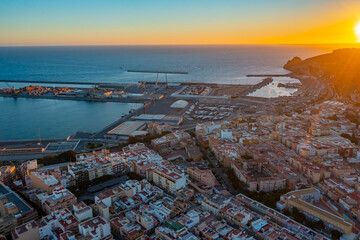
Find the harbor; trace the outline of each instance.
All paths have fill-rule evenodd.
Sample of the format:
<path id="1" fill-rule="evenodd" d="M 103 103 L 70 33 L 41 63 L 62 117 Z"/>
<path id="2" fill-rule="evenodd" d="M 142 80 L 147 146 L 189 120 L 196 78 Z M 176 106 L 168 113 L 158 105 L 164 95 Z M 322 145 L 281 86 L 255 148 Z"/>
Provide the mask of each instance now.
<path id="1" fill-rule="evenodd" d="M 55 141 L 50 148 L 42 144 L 47 141 L 46 137 L 41 141 L 40 134 L 35 134 L 32 140 L 19 140 L 15 145 L 13 141 L 2 141 L 0 145 L 1 152 L 0 159 L 4 161 L 17 159 L 24 160 L 56 153 L 65 149 L 56 147 L 55 143 L 59 144 L 77 152 L 89 151 L 86 146 L 90 144 L 98 145 L 102 148 L 114 146 L 130 137 L 149 133 L 142 127 L 152 123 L 163 124 L 170 124 L 171 129 L 193 130 L 197 124 L 209 121 L 220 121 L 232 118 L 241 112 L 264 111 L 275 111 L 274 104 L 286 103 L 285 108 L 298 105 L 302 95 L 310 91 L 307 84 L 297 86 L 297 96 L 280 97 L 271 99 L 259 96 L 250 96 L 258 91 L 269 86 L 276 87 L 271 77 L 266 77 L 259 83 L 252 85 L 203 83 L 156 81 L 140 81 L 135 84 L 101 83 L 73 82 L 55 87 L 47 84 L 60 84 L 60 81 L 32 81 L 42 85 L 30 85 L 18 88 L 10 87 L 14 82 L 28 83 L 28 81 L 15 80 L 11 81 L 6 80 L 9 87 L 0 89 L 0 97 L 7 99 L 12 98 L 17 101 L 24 99 L 40 100 L 63 102 L 88 102 L 92 104 L 86 106 L 97 106 L 99 109 L 95 115 L 90 116 L 84 115 L 84 120 L 69 121 L 73 116 L 78 114 L 82 111 L 83 107 L 73 114 L 69 114 L 66 120 L 74 125 L 72 132 L 61 135 L 51 134 L 59 137 L 60 141 Z M 115 114 L 113 111 L 105 112 L 104 107 L 108 108 L 111 103 L 114 109 L 119 103 L 119 109 L 123 108 L 121 104 L 136 104 L 127 106 L 127 110 Z M 103 119 L 105 113 L 109 116 L 106 124 L 92 123 L 94 118 Z M 81 127 L 84 123 L 94 125 L 98 125 L 97 129 Z M 47 111 L 56 111 L 53 107 L 39 111 L 42 115 Z M 54 112 L 58 119 L 62 118 L 63 113 Z M 77 145 L 67 144 L 68 141 L 75 141 Z M 290 101 L 295 101 L 294 105 L 287 103 Z M 67 107 L 62 111 L 67 111 Z M 28 146 L 30 142 L 32 147 Z"/>
<path id="2" fill-rule="evenodd" d="M 0 88 L 0 97 L 25 98 L 53 99 L 66 100 L 88 101 L 95 102 L 124 102 L 145 103 L 153 99 L 160 99 L 172 96 L 172 97 L 198 99 L 202 98 L 207 99 L 222 99 L 235 98 L 241 96 L 245 96 L 258 89 L 271 83 L 272 79 L 269 77 L 254 85 L 230 84 L 199 83 L 185 82 L 178 82 L 158 81 L 158 77 L 155 81 L 139 81 L 135 84 L 92 82 L 80 82 L 71 81 L 67 82 L 57 81 L 13 80 L 0 80 L 0 82 L 5 82 L 8 88 Z M 24 83 L 24 87 L 14 88 L 13 83 Z M 184 89 L 190 89 L 194 88 L 194 93 L 184 94 Z M 179 72 L 175 74 L 188 74 L 185 72 Z M 233 87 L 237 89 L 236 94 L 233 90 Z M 196 93 L 198 87 L 200 93 Z M 203 87 L 206 91 L 202 92 Z M 32 85 L 25 85 L 30 83 Z"/>

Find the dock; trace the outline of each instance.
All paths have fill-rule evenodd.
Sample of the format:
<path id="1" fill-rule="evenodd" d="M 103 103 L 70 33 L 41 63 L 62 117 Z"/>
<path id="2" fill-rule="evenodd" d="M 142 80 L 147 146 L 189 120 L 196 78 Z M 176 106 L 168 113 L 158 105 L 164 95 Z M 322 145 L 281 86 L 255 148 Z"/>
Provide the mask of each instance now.
<path id="1" fill-rule="evenodd" d="M 58 84 L 75 85 L 95 85 L 106 84 L 106 83 L 88 82 L 67 81 L 59 81 L 41 80 L 12 80 L 0 79 L 0 82 L 11 83 L 34 83 L 51 84 Z M 118 83 L 107 83 L 110 84 L 120 84 Z"/>
<path id="2" fill-rule="evenodd" d="M 127 70 L 127 72 L 136 73 L 147 73 L 164 74 L 182 74 L 187 75 L 188 73 L 189 72 L 181 71 L 170 71 L 154 70 L 136 70 L 131 69 Z"/>
<path id="3" fill-rule="evenodd" d="M 250 74 L 246 75 L 246 77 L 288 77 L 291 75 L 289 74 Z"/>

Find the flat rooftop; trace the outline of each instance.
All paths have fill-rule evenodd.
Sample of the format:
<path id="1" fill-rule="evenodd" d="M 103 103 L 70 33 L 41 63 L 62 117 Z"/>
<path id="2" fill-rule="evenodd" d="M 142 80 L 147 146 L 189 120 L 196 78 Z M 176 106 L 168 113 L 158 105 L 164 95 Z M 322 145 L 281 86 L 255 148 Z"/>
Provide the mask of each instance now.
<path id="1" fill-rule="evenodd" d="M 318 207 L 299 199 L 295 198 L 291 198 L 291 201 L 297 203 L 295 204 L 301 205 L 305 208 L 313 212 L 315 212 L 319 215 L 317 217 L 321 216 L 325 218 L 328 222 L 329 220 L 333 222 L 332 224 L 335 223 L 341 226 L 348 227 L 352 227 L 352 224 L 344 219 L 344 218 L 337 216 Z"/>
<path id="2" fill-rule="evenodd" d="M 9 203 L 13 203 L 19 210 L 21 214 L 25 213 L 31 210 L 32 208 L 19 196 L 15 193 L 13 192 L 7 187 L 2 184 L 0 184 L 0 198 L 6 198 Z"/>
<path id="3" fill-rule="evenodd" d="M 123 135 L 127 136 L 134 132 L 143 128 L 146 126 L 146 123 L 141 121 L 126 121 L 108 132 L 108 134 Z"/>
<path id="4" fill-rule="evenodd" d="M 166 115 L 162 114 L 142 114 L 139 116 L 135 118 L 138 119 L 142 119 L 151 121 L 152 120 L 159 120 L 163 119 Z"/>
<path id="5" fill-rule="evenodd" d="M 155 122 L 166 122 L 179 124 L 181 122 L 182 118 L 181 116 L 172 115 L 158 114 L 143 114 L 134 118 L 136 121 Z"/>

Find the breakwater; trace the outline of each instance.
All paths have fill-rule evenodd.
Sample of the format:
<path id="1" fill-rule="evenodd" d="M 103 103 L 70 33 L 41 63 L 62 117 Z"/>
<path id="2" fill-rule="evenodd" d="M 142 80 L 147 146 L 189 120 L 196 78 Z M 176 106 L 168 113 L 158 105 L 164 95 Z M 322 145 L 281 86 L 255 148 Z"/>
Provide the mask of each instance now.
<path id="1" fill-rule="evenodd" d="M 266 78 L 261 82 L 255 85 L 251 85 L 247 90 L 242 93 L 242 95 L 247 96 L 247 95 L 252 93 L 261 88 L 272 83 L 273 81 L 274 80 L 270 77 Z"/>

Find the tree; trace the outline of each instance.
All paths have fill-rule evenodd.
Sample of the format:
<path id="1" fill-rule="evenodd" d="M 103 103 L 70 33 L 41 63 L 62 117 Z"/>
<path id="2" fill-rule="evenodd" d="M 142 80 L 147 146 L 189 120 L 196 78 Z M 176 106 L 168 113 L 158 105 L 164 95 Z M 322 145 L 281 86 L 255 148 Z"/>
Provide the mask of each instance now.
<path id="1" fill-rule="evenodd" d="M 132 180 L 136 180 L 140 181 L 144 179 L 143 177 L 134 172 L 127 172 L 126 175 Z"/>
<path id="2" fill-rule="evenodd" d="M 69 162 L 76 162 L 76 152 L 69 150 L 71 151 L 68 151 L 64 152 L 59 155 L 58 154 L 58 159 L 63 160 L 65 160 Z"/>
<path id="3" fill-rule="evenodd" d="M 299 213 L 299 214 L 295 216 L 295 220 L 301 223 L 304 223 L 306 221 L 306 217 L 303 213 Z"/>
<path id="4" fill-rule="evenodd" d="M 337 115 L 333 114 L 335 115 L 330 116 L 328 119 L 332 120 L 337 121 L 338 119 Z"/>
<path id="5" fill-rule="evenodd" d="M 283 212 L 284 215 L 289 216 L 291 215 L 291 213 L 288 209 L 284 209 Z"/>
<path id="6" fill-rule="evenodd" d="M 359 124 L 358 116 L 352 113 L 347 113 L 345 116 L 350 122 L 355 123 L 356 123 L 357 127 Z"/>
<path id="7" fill-rule="evenodd" d="M 292 214 L 295 215 L 299 214 L 300 213 L 298 208 L 294 207 L 292 209 Z"/>
<path id="8" fill-rule="evenodd" d="M 352 143 L 357 144 L 358 144 L 358 140 L 355 135 L 356 134 L 352 133 L 350 140 Z"/>
<path id="9" fill-rule="evenodd" d="M 193 137 L 196 137 L 196 134 L 192 131 L 188 133 Z"/>
<path id="10" fill-rule="evenodd" d="M 76 152 L 72 151 L 67 151 L 57 155 L 54 154 L 48 155 L 38 160 L 38 164 L 43 164 L 44 166 L 56 164 L 68 162 L 76 162 Z"/>
<path id="11" fill-rule="evenodd" d="M 349 139 L 352 143 L 357 144 L 358 144 L 358 140 L 353 133 L 350 137 L 350 135 L 346 133 L 342 133 L 340 136 L 344 138 Z"/>
<path id="12" fill-rule="evenodd" d="M 352 137 L 350 135 L 346 133 L 342 133 L 340 136 L 344 138 L 350 139 Z"/>
<path id="13" fill-rule="evenodd" d="M 93 143 L 89 142 L 86 144 L 86 148 L 90 149 L 94 149 L 98 148 L 103 147 L 103 144 L 101 143 Z"/>
<path id="14" fill-rule="evenodd" d="M 138 136 L 130 136 L 128 140 L 128 144 L 134 144 L 138 142 L 142 142 L 143 138 L 142 140 L 142 137 Z"/>
<path id="15" fill-rule="evenodd" d="M 331 232 L 331 236 L 332 240 L 339 240 L 341 238 L 342 234 L 340 231 L 336 230 L 332 230 Z"/>
<path id="16" fill-rule="evenodd" d="M 250 155 L 242 155 L 241 158 L 249 160 L 247 159 L 252 159 L 254 158 Z"/>
<path id="17" fill-rule="evenodd" d="M 298 208 L 294 207 L 292 210 L 292 215 L 296 221 L 301 222 L 299 223 L 304 223 L 306 220 L 306 216 L 302 213 L 300 212 Z"/>
<path id="18" fill-rule="evenodd" d="M 317 227 L 319 229 L 324 229 L 325 227 L 325 225 L 323 221 L 322 220 L 318 220 L 320 221 L 317 221 L 315 227 Z"/>
<path id="19" fill-rule="evenodd" d="M 94 204 L 94 200 L 89 199 L 85 199 L 83 202 L 87 205 L 91 205 Z"/>
<path id="20" fill-rule="evenodd" d="M 294 111 L 297 113 L 300 114 L 302 113 L 302 110 L 300 109 L 298 109 Z"/>

